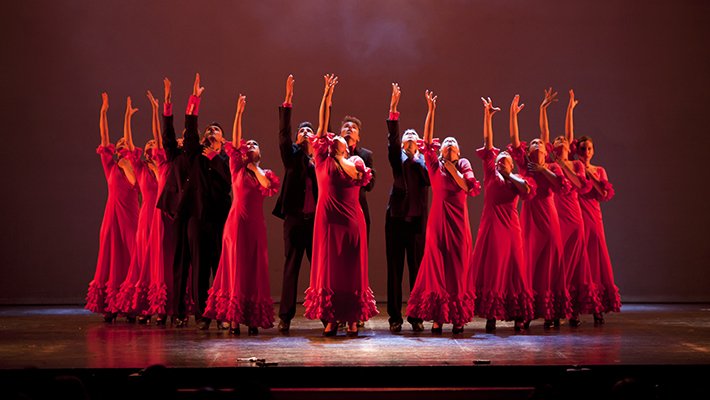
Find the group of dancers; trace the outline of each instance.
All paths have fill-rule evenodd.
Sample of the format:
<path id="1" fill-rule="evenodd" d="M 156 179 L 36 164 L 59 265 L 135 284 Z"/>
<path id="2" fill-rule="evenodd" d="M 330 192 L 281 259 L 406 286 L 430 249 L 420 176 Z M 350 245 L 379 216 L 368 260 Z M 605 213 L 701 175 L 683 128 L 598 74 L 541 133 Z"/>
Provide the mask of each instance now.
<path id="1" fill-rule="evenodd" d="M 273 171 L 262 168 L 259 142 L 242 138 L 242 120 L 247 98 L 239 94 L 230 142 L 218 122 L 209 123 L 200 137 L 197 118 L 203 89 L 197 73 L 186 111 L 184 132 L 179 139 L 174 130 L 170 81 L 165 78 L 161 128 L 159 101 L 147 91 L 152 110 L 152 137 L 142 150 L 134 145 L 130 120 L 137 110 L 127 98 L 123 138 L 111 145 L 107 125 L 108 95 L 103 92 L 100 116 L 101 143 L 98 148 L 108 185 L 108 197 L 101 229 L 97 268 L 87 294 L 87 309 L 102 314 L 108 323 L 124 314 L 129 321 L 147 324 L 154 316 L 156 325 L 186 326 L 190 315 L 194 315 L 199 329 L 207 330 L 214 319 L 218 327 L 238 335 L 243 324 L 251 335 L 274 325 L 274 310 L 270 292 L 264 198 L 280 193 L 272 214 L 283 219 L 285 255 L 278 330 L 287 333 L 295 315 L 299 272 L 304 253 L 311 263 L 310 282 L 304 296 L 305 317 L 323 322 L 324 336 L 335 336 L 342 325 L 348 336 L 357 336 L 359 327 L 378 312 L 368 278 L 368 247 L 370 218 L 366 195 L 375 185 L 372 151 L 359 146 L 362 121 L 346 115 L 337 135 L 330 130 L 332 100 L 338 77 L 325 74 L 317 129 L 309 122 L 300 122 L 294 141 L 291 117 L 295 78 L 287 77 L 285 101 L 279 108 L 279 149 L 285 171 L 283 185 Z M 391 333 L 402 331 L 402 282 L 406 258 L 411 292 L 405 314 L 414 332 L 424 331 L 423 321 L 432 321 L 431 333 L 441 334 L 443 324 L 452 324 L 452 333 L 459 335 L 474 317 L 486 318 L 486 332 L 495 331 L 497 320 L 514 322 L 515 331 L 526 330 L 533 319 L 544 319 L 544 329 L 558 327 L 564 318 L 575 328 L 582 314 L 593 314 L 595 325 L 604 323 L 604 313 L 620 311 L 621 302 L 605 240 L 600 203 L 615 195 L 604 168 L 590 163 L 595 151 L 590 137 L 574 137 L 573 111 L 578 102 L 570 89 L 564 133 L 551 142 L 546 111 L 558 96 L 549 88 L 540 106 L 540 136 L 528 142 L 520 141 L 517 116 L 524 106 L 516 94 L 510 108 L 510 142 L 503 151 L 493 146 L 492 117 L 500 109 L 484 98 L 483 148 L 475 150 L 483 165 L 483 186 L 475 177 L 470 162 L 462 157 L 457 140 L 450 136 L 441 141 L 433 136 L 437 96 L 426 90 L 427 114 L 421 139 L 414 129 L 399 130 L 400 87 L 393 82 L 388 121 L 388 160 L 394 174 L 385 219 L 387 266 L 387 308 Z M 467 198 L 484 192 L 484 205 L 474 245 L 468 217 Z"/>

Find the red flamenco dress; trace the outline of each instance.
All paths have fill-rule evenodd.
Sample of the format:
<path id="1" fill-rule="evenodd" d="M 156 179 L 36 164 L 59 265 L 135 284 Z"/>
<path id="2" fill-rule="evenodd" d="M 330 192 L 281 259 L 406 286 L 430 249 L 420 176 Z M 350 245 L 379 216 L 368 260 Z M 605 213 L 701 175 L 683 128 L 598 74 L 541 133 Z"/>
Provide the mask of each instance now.
<path id="1" fill-rule="evenodd" d="M 534 299 L 530 280 L 525 261 L 522 231 L 517 206 L 520 197 L 529 198 L 535 196 L 535 184 L 530 178 L 522 177 L 530 187 L 530 193 L 521 196 L 517 189 L 498 174 L 495 167 L 495 160 L 501 150 L 494 148 L 489 149 L 479 148 L 476 155 L 482 159 L 484 174 L 484 203 L 475 245 L 471 258 L 471 266 L 468 281 L 475 293 L 475 314 L 486 319 L 509 321 L 513 320 L 526 321 L 533 319 L 534 313 Z"/>
<path id="2" fill-rule="evenodd" d="M 110 306 L 112 312 L 121 312 L 127 315 L 132 316 L 145 313 L 149 309 L 147 285 L 139 284 L 140 277 L 151 270 L 146 262 L 146 256 L 150 241 L 150 230 L 157 199 L 158 182 L 150 167 L 140 158 L 142 152 L 141 148 L 136 148 L 126 156 L 131 163 L 142 197 L 142 203 L 139 211 L 136 235 L 136 242 L 131 261 L 125 281 L 121 285 L 115 304 Z M 150 155 L 154 153 L 149 149 Z"/>
<path id="3" fill-rule="evenodd" d="M 439 324 L 451 323 L 457 326 L 462 326 L 473 319 L 474 295 L 466 281 L 472 248 L 472 238 L 468 215 L 467 196 L 477 196 L 481 190 L 480 184 L 475 178 L 469 161 L 462 157 L 456 164 L 457 170 L 462 173 L 469 189 L 468 193 L 461 189 L 439 159 L 440 142 L 435 138 L 429 146 L 421 140 L 418 144 L 425 158 L 432 189 L 433 197 L 426 229 L 426 240 L 423 257 L 415 283 L 407 303 L 407 316 L 435 322 Z"/>
<path id="4" fill-rule="evenodd" d="M 246 168 L 247 143 L 243 140 L 237 149 L 229 142 L 225 144 L 225 150 L 230 159 L 230 169 L 234 199 L 224 228 L 221 257 L 212 287 L 209 291 L 206 308 L 203 315 L 208 318 L 238 323 L 257 328 L 272 328 L 274 319 L 273 301 L 270 292 L 266 227 L 263 212 L 263 198 L 272 196 L 278 191 L 279 179 L 271 170 L 263 170 L 270 183 L 270 188 L 263 187 L 252 172 Z"/>
<path id="5" fill-rule="evenodd" d="M 335 135 L 328 132 L 325 136 L 312 138 L 315 153 L 316 175 L 319 194 L 317 202 L 314 224 L 312 260 L 309 286 L 305 293 L 305 316 L 310 319 L 318 319 L 328 322 L 342 321 L 347 322 L 366 321 L 378 313 L 373 292 L 369 286 L 367 234 L 364 214 L 359 202 L 360 187 L 366 185 L 372 178 L 371 170 L 365 166 L 361 157 L 353 156 L 349 159 L 362 175 L 361 179 L 354 180 L 341 170 L 337 160 L 331 156 Z"/>
<path id="6" fill-rule="evenodd" d="M 554 199 L 556 191 L 569 191 L 570 182 L 565 179 L 560 166 L 555 163 L 548 163 L 547 168 L 556 176 L 557 186 L 553 185 L 542 173 L 533 173 L 528 171 L 526 154 L 528 146 L 527 142 L 521 142 L 517 149 L 509 145 L 508 150 L 518 166 L 521 175 L 534 179 L 536 186 L 536 196 L 526 199 L 522 204 L 520 216 L 524 241 L 525 257 L 535 299 L 535 318 L 542 318 L 548 321 L 568 318 L 572 313 L 572 308 L 570 295 L 567 289 L 567 280 L 563 263 L 563 254 L 562 239 L 558 214 Z"/>
<path id="7" fill-rule="evenodd" d="M 90 282 L 86 299 L 86 309 L 96 313 L 109 313 L 109 305 L 114 303 L 120 288 L 126 277 L 130 264 L 136 241 L 136 234 L 139 209 L 139 191 L 137 185 L 130 183 L 122 170 L 114 159 L 115 147 L 112 143 L 106 146 L 99 146 L 96 151 L 100 156 L 108 187 L 108 197 L 100 230 L 98 258 L 94 279 Z M 122 151 L 122 155 L 126 155 L 127 151 Z"/>
<path id="8" fill-rule="evenodd" d="M 619 312 L 621 307 L 621 301 L 618 287 L 615 284 L 612 266 L 607 246 L 600 204 L 603 201 L 609 201 L 615 193 L 612 185 L 609 181 L 605 169 L 597 166 L 595 174 L 607 194 L 602 195 L 594 188 L 587 193 L 578 195 L 584 223 L 587 255 L 589 262 L 593 282 L 597 290 L 601 304 L 601 312 Z"/>

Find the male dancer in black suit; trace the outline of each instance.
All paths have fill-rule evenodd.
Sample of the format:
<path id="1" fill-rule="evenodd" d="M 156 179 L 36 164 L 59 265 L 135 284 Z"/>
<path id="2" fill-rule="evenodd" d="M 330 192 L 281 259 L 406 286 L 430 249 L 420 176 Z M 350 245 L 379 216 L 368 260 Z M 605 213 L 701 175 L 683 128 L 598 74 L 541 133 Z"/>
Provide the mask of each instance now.
<path id="1" fill-rule="evenodd" d="M 420 136 L 412 129 L 406 130 L 400 139 L 397 107 L 401 92 L 398 84 L 393 83 L 388 122 L 388 160 L 391 166 L 394 180 L 390 194 L 386 215 L 385 230 L 387 265 L 387 305 L 391 332 L 400 332 L 402 327 L 402 285 L 405 256 L 408 265 L 410 290 L 413 288 L 424 252 L 427 217 L 429 179 L 424 157 L 418 150 L 417 141 Z M 407 317 L 414 331 L 423 331 L 422 319 Z"/>
<path id="2" fill-rule="evenodd" d="M 176 233 L 176 250 L 173 268 L 172 304 L 175 314 L 177 327 L 184 327 L 187 323 L 187 301 L 188 277 L 191 277 L 190 292 L 195 308 L 195 317 L 200 329 L 208 329 L 211 320 L 201 318 L 206 304 L 210 276 L 216 272 L 221 251 L 222 233 L 231 203 L 230 193 L 231 183 L 228 160 L 222 149 L 222 128 L 217 122 L 208 125 L 201 141 L 198 132 L 198 116 L 200 97 L 205 88 L 200 86 L 200 77 L 197 73 L 186 113 L 182 147 L 178 147 L 173 122 L 170 83 L 166 78 L 166 90 L 164 112 L 163 142 L 172 170 L 158 201 L 158 207 L 175 219 Z"/>
<path id="3" fill-rule="evenodd" d="M 308 137 L 313 136 L 313 128 L 310 122 L 299 123 L 295 145 L 292 139 L 291 115 L 294 79 L 290 74 L 287 79 L 285 101 L 279 109 L 279 147 L 282 161 L 285 168 L 285 174 L 281 190 L 272 214 L 284 220 L 284 244 L 285 256 L 282 291 L 279 312 L 279 331 L 285 333 L 289 331 L 291 321 L 295 315 L 299 273 L 304 250 L 310 263 L 312 247 L 315 208 L 318 194 L 314 163 L 312 159 L 312 147 Z"/>
<path id="4" fill-rule="evenodd" d="M 370 234 L 370 218 L 369 209 L 366 196 L 366 192 L 370 192 L 374 188 L 376 176 L 373 161 L 372 151 L 368 149 L 359 146 L 360 134 L 362 123 L 358 118 L 348 115 L 344 117 L 341 125 L 340 136 L 346 139 L 350 152 L 350 156 L 357 155 L 363 160 L 365 165 L 371 169 L 372 173 L 372 178 L 369 184 L 360 188 L 359 197 L 359 202 L 362 208 L 365 218 L 367 229 L 368 243 Z"/>

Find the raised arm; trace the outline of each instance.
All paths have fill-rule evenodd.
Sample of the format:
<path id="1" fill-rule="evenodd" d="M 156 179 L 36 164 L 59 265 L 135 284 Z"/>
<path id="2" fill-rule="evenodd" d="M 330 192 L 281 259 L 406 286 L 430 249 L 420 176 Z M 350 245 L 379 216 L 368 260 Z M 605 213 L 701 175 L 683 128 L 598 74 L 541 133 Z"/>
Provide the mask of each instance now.
<path id="1" fill-rule="evenodd" d="M 569 93 L 570 97 L 567 109 L 565 123 L 565 136 L 569 144 L 571 145 L 574 139 L 573 111 L 577 104 L 578 104 L 578 100 L 575 99 L 574 91 L 570 89 Z"/>
<path id="2" fill-rule="evenodd" d="M 237 104 L 237 108 L 233 125 L 232 139 L 232 143 L 235 148 L 238 148 L 240 145 L 242 137 L 242 117 L 246 104 L 246 96 L 240 94 L 238 98 Z"/>
<path id="3" fill-rule="evenodd" d="M 547 109 L 552 102 L 558 101 L 557 97 L 558 93 L 557 92 L 553 92 L 551 87 L 545 90 L 545 96 L 540 106 L 540 114 L 539 118 L 540 132 L 540 138 L 544 144 L 549 143 L 549 126 L 547 114 Z"/>
<path id="4" fill-rule="evenodd" d="M 320 137 L 325 136 L 328 125 L 329 127 L 330 113 L 330 107 L 332 103 L 332 97 L 334 88 L 337 84 L 338 78 L 332 74 L 325 74 L 324 79 L 325 83 L 323 95 L 319 110 L 319 125 L 317 131 L 317 136 Z"/>
<path id="5" fill-rule="evenodd" d="M 434 95 L 433 91 L 425 90 L 425 98 L 427 102 L 428 107 L 423 134 L 425 143 L 429 144 L 433 141 L 434 127 L 434 123 L 436 106 L 437 96 Z"/>
<path id="6" fill-rule="evenodd" d="M 163 119 L 162 142 L 164 148 L 168 159 L 172 160 L 177 156 L 178 152 L 177 143 L 173 120 L 173 114 L 171 98 L 171 81 L 166 77 L 163 82 L 164 84 L 164 96 Z"/>
<path id="7" fill-rule="evenodd" d="M 484 147 L 489 150 L 493 148 L 493 140 L 492 119 L 493 115 L 501 109 L 497 107 L 493 107 L 491 97 L 486 98 L 480 97 L 484 105 Z"/>
<path id="8" fill-rule="evenodd" d="M 107 119 L 107 112 L 109 105 L 108 96 L 106 92 L 101 92 L 102 100 L 102 105 L 100 111 L 100 134 L 101 146 L 108 146 L 110 143 L 108 126 Z"/>
<path id="9" fill-rule="evenodd" d="M 399 129 L 399 115 L 397 108 L 401 93 L 400 88 L 397 83 L 392 83 L 392 91 L 389 110 L 389 114 L 387 122 L 388 132 L 388 160 L 393 170 L 401 170 L 402 166 L 401 159 L 401 153 L 402 149 L 401 140 Z"/>
<path id="10" fill-rule="evenodd" d="M 193 86 L 193 91 L 190 97 L 186 111 L 185 122 L 185 132 L 183 138 L 183 151 L 190 155 L 202 153 L 202 147 L 200 143 L 198 128 L 198 118 L 199 106 L 201 95 L 204 91 L 204 87 L 201 87 L 200 74 L 196 72 L 195 80 Z"/>
<path id="11" fill-rule="evenodd" d="M 513 99 L 511 104 L 510 111 L 510 123 L 509 121 L 510 140 L 513 148 L 518 148 L 520 145 L 519 133 L 518 120 L 518 113 L 524 108 L 524 104 L 519 104 L 520 97 L 517 93 Z"/>
<path id="12" fill-rule="evenodd" d="M 124 120 L 124 136 L 128 150 L 133 151 L 135 148 L 132 135 L 131 124 L 131 120 L 134 113 L 138 111 L 138 109 L 132 107 L 131 97 L 129 95 L 126 102 L 126 110 Z"/>
<path id="13" fill-rule="evenodd" d="M 163 147 L 161 129 L 160 131 L 159 110 L 159 103 L 150 90 L 147 91 L 147 96 L 151 104 L 152 112 L 152 119 L 151 117 L 152 125 L 152 133 L 158 149 L 162 149 Z"/>

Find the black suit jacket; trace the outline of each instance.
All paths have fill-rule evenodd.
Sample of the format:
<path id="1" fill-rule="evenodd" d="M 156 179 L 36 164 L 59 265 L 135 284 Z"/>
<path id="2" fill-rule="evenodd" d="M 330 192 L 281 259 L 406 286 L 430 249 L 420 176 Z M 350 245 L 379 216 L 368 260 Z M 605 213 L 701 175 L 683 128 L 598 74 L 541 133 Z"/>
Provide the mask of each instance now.
<path id="1" fill-rule="evenodd" d="M 366 221 L 369 223 L 370 220 L 369 209 L 366 196 L 366 192 L 370 191 L 374 188 L 376 175 L 375 170 L 373 166 L 373 159 L 372 152 L 368 149 L 357 146 L 352 150 L 351 155 L 356 155 L 360 157 L 364 162 L 364 164 L 372 170 L 372 178 L 368 185 L 361 187 L 359 193 L 359 202 L 361 206 L 365 216 Z"/>
<path id="2" fill-rule="evenodd" d="M 182 149 L 178 148 L 172 116 L 163 116 L 163 145 L 168 159 L 171 165 L 164 189 L 160 194 L 157 206 L 173 218 L 195 216 L 203 220 L 214 222 L 224 222 L 228 214 L 231 204 L 230 192 L 231 188 L 231 175 L 229 170 L 228 157 L 223 153 L 216 156 L 211 160 L 202 155 L 203 146 L 199 143 L 199 134 L 197 128 L 197 116 L 191 115 L 185 115 L 185 131 Z"/>
<path id="3" fill-rule="evenodd" d="M 388 202 L 387 215 L 394 218 L 422 217 L 422 223 L 426 224 L 428 209 L 428 197 L 430 182 L 423 154 L 419 153 L 413 158 L 409 159 L 401 146 L 401 139 L 398 120 L 387 120 L 388 132 L 388 160 L 392 169 L 393 177 L 393 183 Z"/>
<path id="4" fill-rule="evenodd" d="M 293 143 L 292 136 L 291 113 L 293 108 L 280 106 L 279 111 L 279 146 L 281 158 L 285 169 L 284 178 L 279 196 L 272 214 L 282 219 L 289 214 L 295 215 L 303 212 L 306 189 L 306 180 L 308 176 L 311 180 L 314 203 L 317 201 L 318 191 L 314 165 L 310 162 L 310 158 L 299 145 Z"/>

